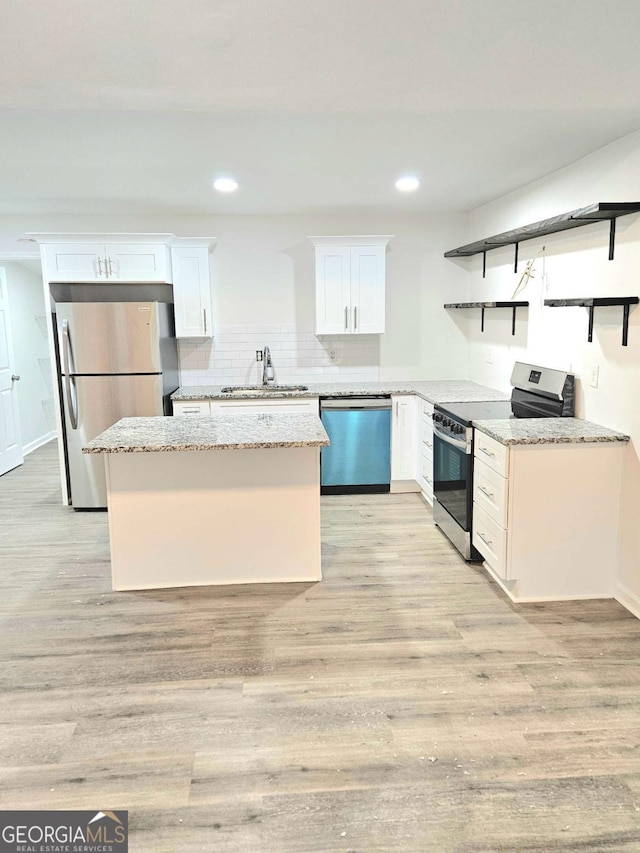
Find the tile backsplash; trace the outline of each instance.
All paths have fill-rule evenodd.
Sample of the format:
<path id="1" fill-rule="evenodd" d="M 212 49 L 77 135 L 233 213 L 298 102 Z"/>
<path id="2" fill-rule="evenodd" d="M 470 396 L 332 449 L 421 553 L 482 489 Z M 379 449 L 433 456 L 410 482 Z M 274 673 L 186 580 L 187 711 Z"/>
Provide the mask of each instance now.
<path id="1" fill-rule="evenodd" d="M 238 384 L 259 384 L 262 380 L 262 363 L 256 362 L 256 351 L 268 346 L 271 352 L 276 382 L 290 384 L 330 381 L 377 381 L 379 377 L 379 335 L 335 336 L 317 336 L 312 332 L 299 329 L 292 325 L 228 325 L 216 327 L 211 340 L 185 339 L 179 340 L 179 350 L 181 385 Z"/>

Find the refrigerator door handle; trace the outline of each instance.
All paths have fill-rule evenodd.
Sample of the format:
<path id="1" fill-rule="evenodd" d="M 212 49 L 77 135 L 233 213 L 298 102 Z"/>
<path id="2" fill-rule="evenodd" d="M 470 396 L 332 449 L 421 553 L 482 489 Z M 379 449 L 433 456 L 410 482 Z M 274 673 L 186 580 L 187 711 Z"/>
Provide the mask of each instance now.
<path id="1" fill-rule="evenodd" d="M 69 327 L 68 320 L 64 319 L 62 325 L 63 360 L 65 375 L 66 396 L 67 400 L 67 407 L 70 423 L 73 430 L 78 430 L 77 416 L 73 406 L 71 378 L 70 373 L 70 348 Z"/>

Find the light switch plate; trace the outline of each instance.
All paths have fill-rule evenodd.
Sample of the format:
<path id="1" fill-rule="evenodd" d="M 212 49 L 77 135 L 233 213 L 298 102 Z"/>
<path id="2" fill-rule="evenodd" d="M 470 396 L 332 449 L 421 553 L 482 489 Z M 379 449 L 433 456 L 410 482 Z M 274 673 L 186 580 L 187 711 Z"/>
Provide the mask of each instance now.
<path id="1" fill-rule="evenodd" d="M 599 365 L 596 364 L 591 366 L 590 384 L 592 388 L 598 388 L 599 374 Z"/>

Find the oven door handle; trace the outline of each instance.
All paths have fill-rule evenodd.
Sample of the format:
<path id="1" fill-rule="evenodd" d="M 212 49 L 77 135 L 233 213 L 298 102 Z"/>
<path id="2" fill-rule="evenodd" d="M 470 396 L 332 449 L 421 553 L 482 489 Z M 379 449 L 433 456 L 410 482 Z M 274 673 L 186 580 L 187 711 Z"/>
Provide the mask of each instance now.
<path id="1" fill-rule="evenodd" d="M 468 455 L 470 455 L 470 448 L 466 440 L 467 439 L 461 440 L 455 439 L 450 436 L 439 431 L 439 430 L 434 423 L 434 436 L 452 446 L 463 451 Z"/>

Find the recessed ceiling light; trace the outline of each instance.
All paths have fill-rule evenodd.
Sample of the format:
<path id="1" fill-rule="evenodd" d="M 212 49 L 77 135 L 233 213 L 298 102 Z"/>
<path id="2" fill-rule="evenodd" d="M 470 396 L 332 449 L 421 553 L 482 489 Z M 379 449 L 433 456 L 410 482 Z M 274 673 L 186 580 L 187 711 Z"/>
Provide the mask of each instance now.
<path id="1" fill-rule="evenodd" d="M 420 182 L 418 178 L 414 176 L 404 176 L 395 181 L 395 188 L 403 192 L 411 192 L 416 190 L 420 186 Z"/>
<path id="2" fill-rule="evenodd" d="M 215 179 L 213 185 L 217 191 L 226 193 L 235 191 L 238 187 L 238 182 L 234 179 L 230 177 L 220 177 Z"/>

